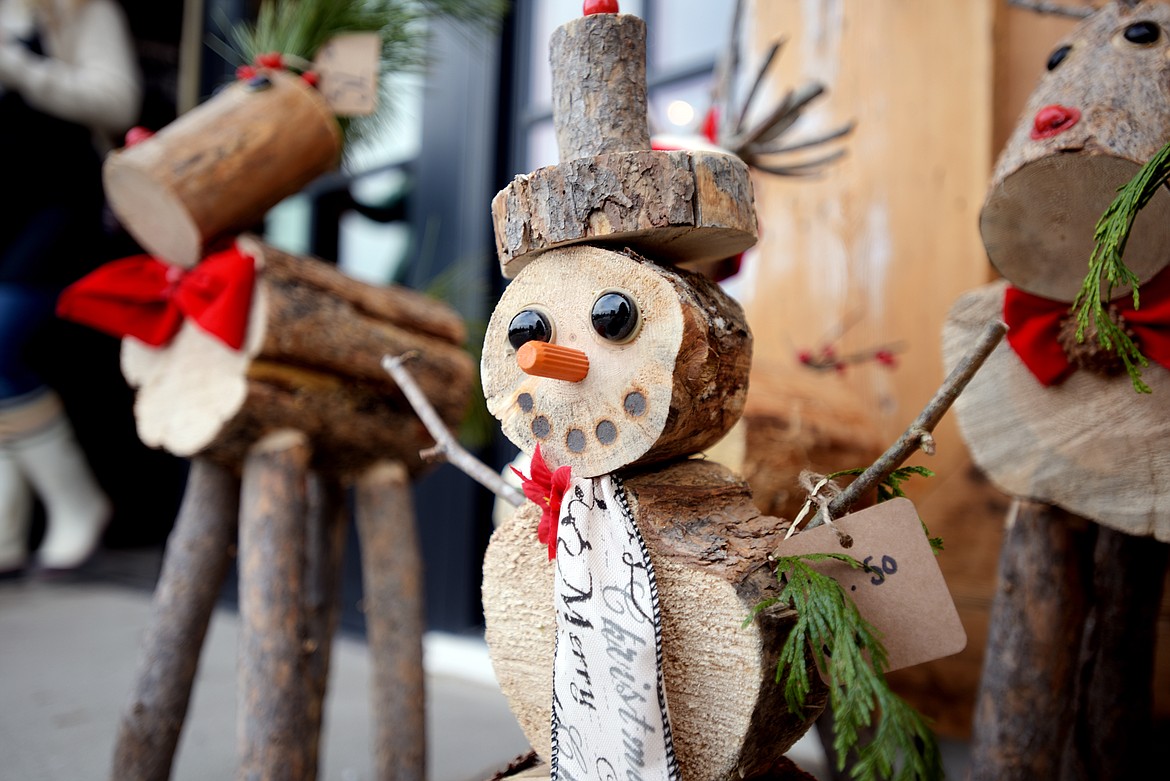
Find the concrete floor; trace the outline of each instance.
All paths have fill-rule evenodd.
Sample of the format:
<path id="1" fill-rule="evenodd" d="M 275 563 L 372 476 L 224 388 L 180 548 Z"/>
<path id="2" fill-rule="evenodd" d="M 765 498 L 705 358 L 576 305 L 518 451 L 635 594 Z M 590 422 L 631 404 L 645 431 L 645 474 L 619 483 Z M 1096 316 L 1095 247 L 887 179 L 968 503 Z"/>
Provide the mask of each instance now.
<path id="1" fill-rule="evenodd" d="M 131 689 L 138 660 L 140 638 L 149 621 L 151 590 L 142 584 L 142 561 L 115 555 L 86 576 L 59 582 L 27 580 L 0 581 L 0 776 L 0 781 L 107 781 L 119 716 Z M 529 748 L 497 687 L 482 638 L 434 633 L 424 639 L 427 677 L 428 781 L 484 781 Z M 231 780 L 235 773 L 235 657 L 238 617 L 231 605 L 216 610 L 201 660 L 190 708 L 171 781 Z M 322 745 L 321 781 L 368 781 L 373 778 L 370 758 L 369 663 L 363 638 L 342 632 L 335 641 Z M 795 745 L 790 757 L 817 778 L 827 779 L 823 751 L 812 732 Z M 965 746 L 943 745 L 949 778 L 960 778 L 965 762 Z"/>

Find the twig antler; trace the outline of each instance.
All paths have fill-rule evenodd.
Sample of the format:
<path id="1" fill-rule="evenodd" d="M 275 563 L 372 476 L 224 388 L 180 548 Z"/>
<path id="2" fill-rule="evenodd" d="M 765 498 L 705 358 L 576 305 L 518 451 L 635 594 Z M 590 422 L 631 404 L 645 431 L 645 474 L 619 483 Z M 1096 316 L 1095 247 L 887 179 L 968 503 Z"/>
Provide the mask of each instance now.
<path id="1" fill-rule="evenodd" d="M 1042 0 L 1008 0 L 1008 5 L 1042 14 L 1055 15 L 1083 19 L 1094 13 L 1098 9 L 1082 6 L 1071 6 L 1061 3 Z M 1139 0 L 1116 0 L 1121 4 L 1133 7 Z"/>
<path id="2" fill-rule="evenodd" d="M 712 89 L 711 104 L 718 114 L 717 132 L 719 145 L 741 158 L 751 167 L 765 172 L 783 176 L 807 176 L 821 173 L 826 166 L 842 157 L 846 151 L 841 149 L 816 157 L 795 162 L 779 163 L 770 161 L 776 156 L 810 149 L 842 138 L 854 129 L 852 121 L 815 136 L 787 143 L 780 143 L 778 139 L 793 126 L 811 104 L 825 93 L 825 85 L 814 82 L 787 92 L 776 107 L 757 123 L 748 126 L 748 114 L 766 76 L 784 44 L 783 38 L 775 42 L 769 48 L 750 85 L 742 104 L 734 108 L 732 92 L 740 64 L 739 40 L 743 17 L 743 0 L 737 0 L 728 45 L 718 67 L 718 76 Z"/>

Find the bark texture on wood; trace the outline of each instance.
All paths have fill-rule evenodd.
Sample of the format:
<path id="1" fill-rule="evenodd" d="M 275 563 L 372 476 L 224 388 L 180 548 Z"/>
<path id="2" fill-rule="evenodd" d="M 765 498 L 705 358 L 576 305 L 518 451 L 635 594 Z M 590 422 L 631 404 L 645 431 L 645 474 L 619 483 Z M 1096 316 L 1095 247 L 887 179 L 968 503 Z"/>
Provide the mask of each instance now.
<path id="1" fill-rule="evenodd" d="M 356 484 L 356 516 L 360 537 L 366 622 L 371 658 L 371 705 L 374 721 L 374 763 L 376 778 L 382 781 L 424 781 L 426 776 L 425 691 L 422 638 L 425 629 L 422 566 L 407 471 L 400 463 L 380 462 L 361 475 Z"/>
<path id="2" fill-rule="evenodd" d="M 561 160 L 651 148 L 647 115 L 646 50 L 646 26 L 643 20 L 633 15 L 617 14 L 594 14 L 573 19 L 557 28 L 550 38 L 554 124 Z"/>
<path id="3" fill-rule="evenodd" d="M 795 616 L 788 610 L 767 611 L 745 628 L 742 622 L 759 600 L 776 593 L 777 585 L 765 562 L 784 532 L 777 519 L 761 515 L 750 500 L 750 489 L 728 470 L 710 461 L 688 460 L 661 468 L 627 473 L 624 478 L 633 514 L 653 560 L 663 618 L 664 675 L 675 743 L 683 778 L 689 781 L 764 777 L 824 708 L 826 695 L 817 675 L 804 719 L 787 712 L 781 688 L 775 681 L 776 659 Z M 485 558 L 483 590 L 488 646 L 502 690 L 537 753 L 547 758 L 550 748 L 551 679 L 555 620 L 552 589 L 553 565 L 535 535 L 540 511 L 529 502 L 494 532 Z"/>
<path id="4" fill-rule="evenodd" d="M 1071 302 L 1083 282 L 1094 245 L 1094 226 L 1122 185 L 1163 146 L 1170 133 L 1170 43 L 1164 31 L 1170 27 L 1170 4 L 1141 2 L 1136 9 L 1125 8 L 1125 3 L 1110 2 L 1075 28 L 1061 45 L 1073 45 L 1065 59 L 1040 79 L 998 161 L 981 217 L 981 230 L 989 258 L 1003 276 L 1022 289 L 1052 299 Z M 1139 215 L 1125 250 L 1125 263 L 1145 282 L 1170 261 L 1170 193 L 1163 187 Z M 1079 111 L 1079 119 L 1060 133 L 1039 140 L 1031 137 L 1040 111 L 1055 106 Z M 1123 29 L 1138 20 L 1157 23 L 1164 32 L 1151 44 L 1135 44 L 1125 39 Z"/>
<path id="5" fill-rule="evenodd" d="M 305 611 L 305 523 L 310 452 L 305 435 L 286 429 L 269 435 L 255 444 L 244 465 L 241 498 L 239 546 L 240 618 L 237 731 L 239 744 L 238 781 L 313 781 L 317 768 L 309 764 L 310 723 L 305 717 L 308 700 L 308 664 L 305 652 L 307 629 Z"/>
<path id="6" fill-rule="evenodd" d="M 138 144 L 114 152 L 106 158 L 103 174 L 106 193 L 119 220 L 147 251 L 165 261 L 189 267 L 195 265 L 215 239 L 254 227 L 269 209 L 339 163 L 341 150 L 341 128 L 320 94 L 297 76 L 283 71 L 263 71 L 268 87 L 255 89 L 251 82 L 236 82 Z"/>
<path id="7" fill-rule="evenodd" d="M 1092 605 L 1080 654 L 1076 720 L 1061 778 L 1067 781 L 1117 781 L 1143 777 L 1158 757 L 1153 726 L 1153 687 L 1157 624 L 1170 546 L 1148 538 L 1138 538 L 1098 526 L 1091 594 Z"/>
<path id="8" fill-rule="evenodd" d="M 394 383 L 380 366 L 382 355 L 418 351 L 411 371 L 447 424 L 456 427 L 470 398 L 475 362 L 461 346 L 434 334 L 461 335 L 458 316 L 442 303 L 400 290 L 381 289 L 348 280 L 319 260 L 289 255 L 250 239 L 241 241 L 243 248 L 257 257 L 259 272 L 244 349 L 235 352 L 188 321 L 167 347 L 152 349 L 132 339 L 123 340 L 122 365 L 125 376 L 136 389 L 135 415 L 141 440 L 181 456 L 201 454 L 238 466 L 244 450 L 263 433 L 291 425 L 305 431 L 314 441 L 315 467 L 334 471 L 356 470 L 379 458 L 394 457 L 417 471 L 425 467 L 417 452 L 433 442 Z M 409 321 L 417 311 L 433 309 L 432 317 L 423 319 L 424 331 L 409 330 Z"/>
<path id="9" fill-rule="evenodd" d="M 492 212 L 498 255 L 504 277 L 513 278 L 535 256 L 550 249 L 585 242 L 620 248 L 626 245 L 662 263 L 702 262 L 727 258 L 753 246 L 758 238 L 752 184 L 746 164 L 732 155 L 705 151 L 664 151 L 638 150 L 570 160 L 517 177 L 492 199 Z"/>
<path id="10" fill-rule="evenodd" d="M 1120 532 L 1170 541 L 1170 449 L 1164 445 L 1170 438 L 1170 373 L 1154 364 L 1143 371 L 1143 378 L 1154 391 L 1148 395 L 1135 393 L 1126 375 L 1108 378 L 1078 370 L 1058 386 L 1045 387 L 1031 374 L 1005 340 L 999 345 L 955 402 L 953 412 L 976 465 L 1006 494 L 1048 502 Z M 943 354 L 948 373 L 987 322 L 1001 317 L 1005 282 L 998 281 L 960 296 L 950 311 L 943 333 Z"/>
<path id="11" fill-rule="evenodd" d="M 339 619 L 342 566 L 349 518 L 342 485 L 336 480 L 311 472 L 307 481 L 307 509 L 305 523 L 305 578 L 304 597 L 307 700 L 305 718 L 307 722 L 306 765 L 311 768 L 319 766 L 319 752 L 324 713 L 324 704 L 328 689 L 332 643 Z"/>
<path id="12" fill-rule="evenodd" d="M 970 758 L 970 781 L 1020 781 L 1059 777 L 1062 753 L 1073 730 L 1078 653 L 1090 606 L 1083 584 L 1092 580 L 1095 525 L 1053 506 L 1017 499 L 1008 518 L 982 676 L 974 720 Z"/>
<path id="13" fill-rule="evenodd" d="M 480 369 L 488 408 L 501 422 L 506 436 L 528 454 L 539 444 L 544 458 L 552 465 L 572 464 L 574 475 L 597 476 L 637 462 L 659 461 L 700 451 L 728 432 L 741 413 L 746 394 L 751 357 L 751 335 L 739 305 L 716 285 L 700 275 L 655 264 L 639 257 L 590 246 L 577 246 L 546 254 L 507 287 L 488 324 Z M 517 313 L 534 308 L 546 314 L 553 328 L 552 343 L 581 350 L 589 360 L 589 374 L 577 383 L 528 375 L 520 369 L 508 338 L 508 326 Z M 641 321 L 635 337 L 619 344 L 605 340 L 592 327 L 590 312 L 600 293 L 622 290 L 636 305 Z"/>
<path id="14" fill-rule="evenodd" d="M 240 482 L 227 470 L 204 459 L 195 459 L 190 467 L 182 504 L 166 546 L 162 570 L 153 598 L 152 615 L 144 640 L 130 700 L 122 715 L 114 753 L 111 781 L 166 781 L 170 778 L 176 748 L 181 734 L 208 625 L 228 569 L 236 540 Z"/>

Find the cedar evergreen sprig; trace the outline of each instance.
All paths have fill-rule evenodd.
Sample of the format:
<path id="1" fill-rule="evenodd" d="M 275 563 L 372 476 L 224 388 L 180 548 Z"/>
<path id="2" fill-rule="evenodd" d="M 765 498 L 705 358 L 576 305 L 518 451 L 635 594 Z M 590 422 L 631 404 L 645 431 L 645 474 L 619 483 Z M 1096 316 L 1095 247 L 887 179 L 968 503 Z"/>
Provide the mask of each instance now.
<path id="1" fill-rule="evenodd" d="M 836 559 L 858 570 L 866 567 L 849 555 L 826 553 L 778 558 L 776 574 L 783 586 L 780 594 L 757 605 L 745 625 L 763 610 L 775 604 L 788 604 L 797 612 L 797 620 L 780 653 L 775 680 L 783 683 L 786 702 L 793 714 L 801 715 L 811 686 L 804 651 L 811 648 L 814 660 L 827 677 L 834 724 L 834 746 L 837 769 L 843 771 L 848 754 L 858 743 L 860 730 L 870 725 L 876 713 L 877 721 L 873 740 L 857 749 L 857 759 L 850 773 L 856 781 L 876 781 L 880 779 L 931 781 L 944 777 L 937 740 L 924 717 L 891 690 L 884 676 L 888 656 L 876 628 L 864 619 L 839 583 L 802 562 Z"/>
<path id="2" fill-rule="evenodd" d="M 274 52 L 282 55 L 288 65 L 298 71 L 306 70 L 324 44 L 339 34 L 359 32 L 379 32 L 381 40 L 380 76 L 416 70 L 425 65 L 426 20 L 436 17 L 446 17 L 461 22 L 495 25 L 510 5 L 508 0 L 263 0 L 254 23 L 245 23 L 229 26 L 220 20 L 220 29 L 226 29 L 227 40 L 211 36 L 207 44 L 230 62 L 238 65 L 255 63 L 258 56 Z M 382 78 L 378 109 L 373 117 L 338 117 L 347 142 L 363 137 L 378 123 L 384 121 L 392 101 L 388 81 Z"/>
<path id="3" fill-rule="evenodd" d="M 1148 361 L 1130 337 L 1109 318 L 1104 303 L 1111 299 L 1113 288 L 1132 284 L 1134 309 L 1139 307 L 1139 279 L 1124 263 L 1122 258 L 1136 215 L 1170 178 L 1170 143 L 1168 143 L 1127 183 L 1118 189 L 1118 194 L 1099 220 L 1094 231 L 1095 248 L 1089 262 L 1089 271 L 1073 303 L 1078 326 L 1076 337 L 1082 343 L 1090 323 L 1095 324 L 1099 343 L 1105 349 L 1112 349 L 1121 357 L 1135 391 L 1149 394 L 1152 390 L 1141 378 L 1141 370 L 1148 366 Z M 1101 283 L 1106 282 L 1105 296 L 1101 295 Z"/>

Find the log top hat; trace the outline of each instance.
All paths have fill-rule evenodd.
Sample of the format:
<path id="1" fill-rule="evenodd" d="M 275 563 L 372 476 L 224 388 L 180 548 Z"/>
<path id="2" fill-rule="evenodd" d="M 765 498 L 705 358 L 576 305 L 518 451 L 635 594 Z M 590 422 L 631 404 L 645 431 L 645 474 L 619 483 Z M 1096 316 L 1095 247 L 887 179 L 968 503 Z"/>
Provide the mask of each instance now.
<path id="1" fill-rule="evenodd" d="M 662 263 L 704 262 L 733 256 L 756 244 L 757 226 L 748 167 L 737 156 L 715 151 L 652 151 L 648 126 L 645 69 L 645 22 L 636 16 L 617 13 L 592 13 L 559 26 L 550 39 L 554 124 L 561 162 L 515 178 L 491 202 L 498 257 L 504 277 L 511 279 L 538 254 L 559 247 L 583 243 L 632 249 Z"/>

